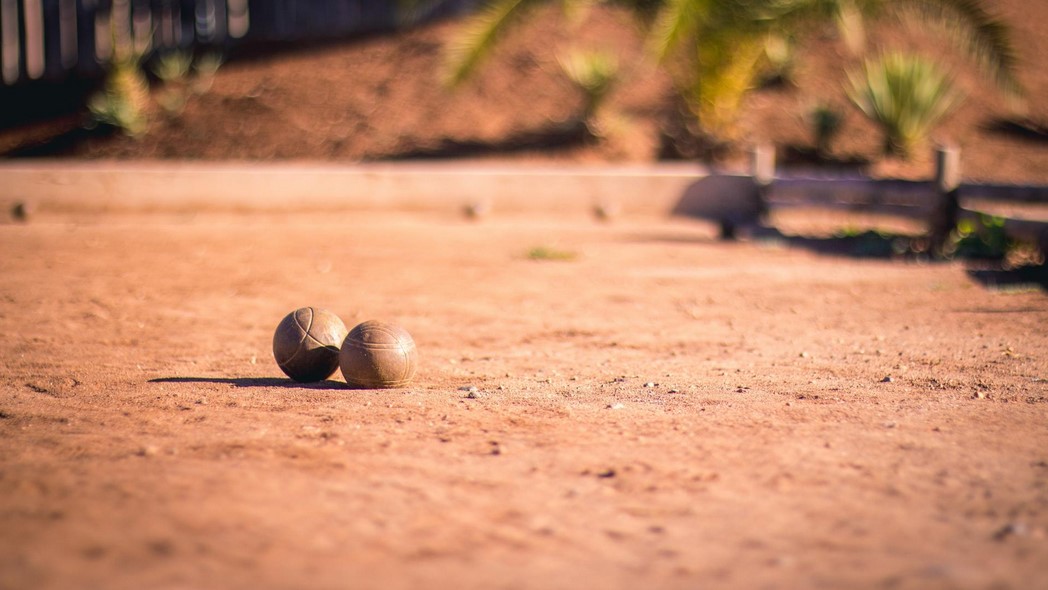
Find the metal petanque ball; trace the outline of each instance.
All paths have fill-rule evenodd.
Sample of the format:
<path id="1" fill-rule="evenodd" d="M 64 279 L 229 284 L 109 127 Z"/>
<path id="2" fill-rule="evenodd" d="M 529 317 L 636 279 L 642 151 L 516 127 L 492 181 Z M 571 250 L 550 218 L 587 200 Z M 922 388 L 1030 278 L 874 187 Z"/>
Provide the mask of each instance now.
<path id="1" fill-rule="evenodd" d="M 348 384 L 356 387 L 370 389 L 403 387 L 411 381 L 415 374 L 417 366 L 417 350 L 411 335 L 399 325 L 372 320 L 360 324 L 353 328 L 343 342 L 339 358 L 342 373 Z"/>
<path id="2" fill-rule="evenodd" d="M 314 382 L 323 380 L 331 376 L 338 368 L 340 347 L 347 334 L 347 329 L 343 321 L 335 314 L 327 310 L 310 307 L 294 310 L 282 320 L 276 329 L 273 339 L 273 351 L 276 362 L 284 373 L 293 380 L 301 382 Z"/>

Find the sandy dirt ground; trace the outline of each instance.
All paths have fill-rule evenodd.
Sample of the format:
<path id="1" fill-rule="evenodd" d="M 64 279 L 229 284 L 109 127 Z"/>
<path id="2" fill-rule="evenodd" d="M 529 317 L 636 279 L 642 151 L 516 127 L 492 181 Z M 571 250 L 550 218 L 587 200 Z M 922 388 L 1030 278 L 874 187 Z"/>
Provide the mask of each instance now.
<path id="1" fill-rule="evenodd" d="M 691 220 L 626 216 L 608 224 L 583 215 L 495 214 L 477 222 L 449 212 L 372 211 L 335 212 L 39 214 L 28 223 L 0 225 L 0 589 L 137 588 L 1047 588 L 1048 568 L 1048 301 L 1042 291 L 990 291 L 972 280 L 961 265 L 839 258 L 765 242 L 718 243 L 712 228 Z M 318 385 L 299 385 L 283 377 L 271 356 L 271 333 L 286 312 L 307 305 L 329 308 L 351 325 L 373 317 L 398 322 L 413 334 L 422 358 L 415 384 L 398 390 L 349 390 L 338 375 Z M 537 248 L 563 256 L 528 256 Z"/>

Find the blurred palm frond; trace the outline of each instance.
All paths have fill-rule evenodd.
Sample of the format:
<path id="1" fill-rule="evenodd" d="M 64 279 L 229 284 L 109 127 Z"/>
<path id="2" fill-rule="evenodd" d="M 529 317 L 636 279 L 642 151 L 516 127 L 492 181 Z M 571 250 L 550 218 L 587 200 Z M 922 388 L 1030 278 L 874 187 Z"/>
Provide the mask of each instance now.
<path id="1" fill-rule="evenodd" d="M 543 0 L 496 0 L 468 21 L 464 29 L 450 45 L 447 52 L 445 81 L 450 86 L 460 85 L 476 69 L 479 64 L 492 50 L 504 32 L 523 17 L 524 13 Z"/>

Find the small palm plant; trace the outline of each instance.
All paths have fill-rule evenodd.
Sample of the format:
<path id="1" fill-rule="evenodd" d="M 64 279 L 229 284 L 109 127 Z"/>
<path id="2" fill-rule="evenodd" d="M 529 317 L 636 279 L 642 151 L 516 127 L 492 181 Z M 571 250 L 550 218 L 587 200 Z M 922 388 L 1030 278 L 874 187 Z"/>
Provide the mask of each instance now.
<path id="1" fill-rule="evenodd" d="M 148 131 L 151 106 L 150 87 L 142 68 L 143 57 L 150 47 L 139 47 L 131 40 L 128 25 L 117 22 L 115 12 L 110 15 L 109 30 L 112 47 L 112 52 L 107 61 L 103 87 L 90 98 L 87 105 L 91 118 L 89 125 L 104 124 L 121 130 L 127 135 L 134 138 L 140 137 Z"/>
<path id="2" fill-rule="evenodd" d="M 603 0 L 632 10 L 648 30 L 650 46 L 660 65 L 668 72 L 682 100 L 695 119 L 697 131 L 712 138 L 730 139 L 738 134 L 737 120 L 746 95 L 758 86 L 760 75 L 770 70 L 788 74 L 791 55 L 790 40 L 800 41 L 824 29 L 826 25 L 837 24 L 851 51 L 859 52 L 865 44 L 865 20 L 895 19 L 903 23 L 915 18 L 942 26 L 961 54 L 970 58 L 1009 97 L 1021 104 L 1022 90 L 1016 75 L 1018 60 L 1010 42 L 1008 28 L 984 7 L 985 0 Z M 550 0 L 486 0 L 484 8 L 471 17 L 448 51 L 448 82 L 461 84 L 496 45 L 505 31 Z M 560 0 L 563 9 L 583 9 L 602 0 Z"/>
<path id="3" fill-rule="evenodd" d="M 153 73 L 164 83 L 175 83 L 179 82 L 187 77 L 193 65 L 193 59 L 192 55 L 189 51 L 181 50 L 164 53 L 159 56 L 152 69 Z"/>
<path id="4" fill-rule="evenodd" d="M 161 54 L 153 64 L 152 71 L 163 84 L 163 88 L 157 99 L 158 103 L 167 113 L 180 113 L 185 106 L 187 98 L 184 88 L 186 80 L 192 68 L 193 63 L 192 54 L 188 51 L 181 50 Z"/>
<path id="5" fill-rule="evenodd" d="M 190 51 L 179 50 L 162 54 L 154 62 L 152 71 L 162 83 L 163 87 L 157 99 L 158 103 L 170 114 L 179 114 L 186 105 L 191 95 L 205 93 L 210 89 L 217 71 L 222 63 L 222 56 L 216 53 L 207 53 L 195 58 Z"/>
<path id="6" fill-rule="evenodd" d="M 618 75 L 618 60 L 613 54 L 601 51 L 573 51 L 557 58 L 562 70 L 569 79 L 586 96 L 582 111 L 582 118 L 592 134 L 598 135 L 596 128 L 596 116 L 608 95 L 615 85 Z"/>
<path id="7" fill-rule="evenodd" d="M 197 57 L 193 64 L 194 81 L 193 82 L 193 91 L 198 94 L 206 93 L 211 87 L 217 72 L 224 62 L 224 58 L 220 53 L 214 52 L 208 52 Z"/>
<path id="8" fill-rule="evenodd" d="M 150 96 L 149 85 L 141 69 L 138 56 L 125 55 L 115 58 L 111 63 L 102 89 L 91 98 L 88 105 L 93 121 L 120 129 L 129 137 L 139 137 L 148 130 L 149 122 Z"/>
<path id="9" fill-rule="evenodd" d="M 918 55 L 892 52 L 866 61 L 862 69 L 849 72 L 847 89 L 849 97 L 858 108 L 881 128 L 885 135 L 885 152 L 907 157 L 926 140 L 935 126 L 958 106 L 963 96 L 953 86 L 950 75 L 939 67 L 935 62 Z"/>

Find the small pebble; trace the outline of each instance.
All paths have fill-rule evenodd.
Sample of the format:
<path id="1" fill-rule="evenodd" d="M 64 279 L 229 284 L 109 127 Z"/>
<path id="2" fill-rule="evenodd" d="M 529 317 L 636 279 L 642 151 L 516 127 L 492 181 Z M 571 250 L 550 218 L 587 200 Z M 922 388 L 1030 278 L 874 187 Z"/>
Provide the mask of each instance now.
<path id="1" fill-rule="evenodd" d="M 606 406 L 606 409 L 617 410 L 623 409 L 625 407 L 624 404 L 620 403 L 614 403 Z"/>
<path id="2" fill-rule="evenodd" d="M 475 393 L 480 390 L 475 386 L 462 386 L 457 389 L 460 391 L 464 391 L 468 392 Z"/>
<path id="3" fill-rule="evenodd" d="M 644 384 L 645 389 L 646 388 L 652 388 L 656 386 L 657 385 L 653 382 L 648 382 Z"/>
<path id="4" fill-rule="evenodd" d="M 890 376 L 886 376 L 880 381 L 883 383 L 890 383 L 894 381 L 894 379 Z"/>
<path id="5" fill-rule="evenodd" d="M 1024 536 L 1028 534 L 1028 529 L 1026 525 L 1020 522 L 1021 523 L 1009 523 L 994 533 L 993 538 L 998 541 L 1002 541 L 1012 536 Z"/>
<path id="6" fill-rule="evenodd" d="M 463 207 L 463 213 L 467 218 L 475 220 L 485 217 L 491 212 L 492 207 L 490 202 L 484 201 L 474 201 L 467 204 Z"/>
<path id="7" fill-rule="evenodd" d="M 25 202 L 17 202 L 12 207 L 10 211 L 11 216 L 15 221 L 22 222 L 27 222 L 33 213 L 33 207 L 29 204 Z"/>
<path id="8" fill-rule="evenodd" d="M 596 204 L 594 207 L 593 212 L 597 219 L 603 221 L 609 221 L 619 215 L 620 211 L 620 207 L 617 203 L 605 201 Z"/>

